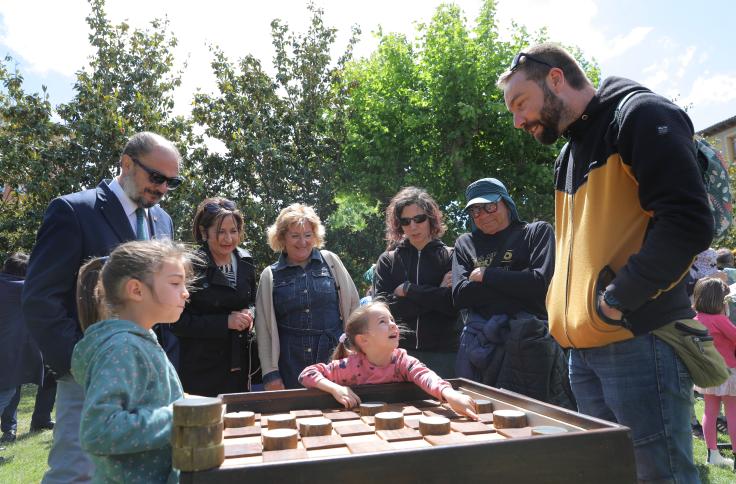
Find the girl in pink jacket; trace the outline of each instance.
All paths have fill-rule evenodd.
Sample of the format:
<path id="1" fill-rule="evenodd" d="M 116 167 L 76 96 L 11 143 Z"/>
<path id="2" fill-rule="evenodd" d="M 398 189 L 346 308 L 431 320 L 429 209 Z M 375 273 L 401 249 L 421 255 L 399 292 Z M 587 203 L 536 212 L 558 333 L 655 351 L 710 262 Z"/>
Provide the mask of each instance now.
<path id="1" fill-rule="evenodd" d="M 717 447 L 717 441 L 716 420 L 720 411 L 721 401 L 724 405 L 729 434 L 732 445 L 736 442 L 736 327 L 731 322 L 726 314 L 726 304 L 725 299 L 729 292 L 729 287 L 719 278 L 705 278 L 699 280 L 695 285 L 693 295 L 695 308 L 697 312 L 696 319 L 706 326 L 713 338 L 715 347 L 723 357 L 726 364 L 730 369 L 731 375 L 724 383 L 716 387 L 700 388 L 696 386 L 696 390 L 704 395 L 705 406 L 703 420 L 703 431 L 708 451 L 708 464 L 731 467 L 735 464 L 733 460 L 724 458 L 720 454 Z"/>
<path id="2" fill-rule="evenodd" d="M 400 382 L 413 382 L 438 400 L 444 400 L 457 412 L 477 420 L 473 400 L 468 396 L 454 390 L 451 385 L 415 358 L 407 354 L 406 350 L 398 348 L 400 332 L 386 304 L 382 302 L 371 302 L 356 309 L 347 320 L 345 331 L 328 364 L 319 363 L 305 368 L 299 376 L 299 382 L 304 386 L 317 388 L 333 395 L 336 400 L 347 408 L 351 408 L 360 404 L 360 398 L 348 387 L 355 385 Z"/>

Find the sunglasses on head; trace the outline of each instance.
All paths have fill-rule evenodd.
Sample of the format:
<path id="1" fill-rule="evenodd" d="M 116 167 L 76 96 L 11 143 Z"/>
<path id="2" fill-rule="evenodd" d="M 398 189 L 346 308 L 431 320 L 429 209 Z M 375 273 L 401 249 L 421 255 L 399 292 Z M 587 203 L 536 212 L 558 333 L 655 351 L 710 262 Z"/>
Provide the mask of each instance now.
<path id="1" fill-rule="evenodd" d="M 412 221 L 418 224 L 425 222 L 428 218 L 427 214 L 421 214 L 411 217 L 400 217 L 399 220 L 401 226 L 409 226 Z"/>
<path id="2" fill-rule="evenodd" d="M 212 213 L 217 213 L 222 210 L 235 211 L 236 207 L 235 203 L 229 200 L 224 200 L 216 204 L 212 202 L 206 204 L 204 208 L 207 212 Z"/>
<path id="3" fill-rule="evenodd" d="M 498 209 L 498 202 L 489 202 L 482 204 L 474 204 L 467 208 L 467 212 L 473 217 L 478 217 L 482 211 L 489 214 L 496 212 Z"/>
<path id="4" fill-rule="evenodd" d="M 176 188 L 183 182 L 183 178 L 179 177 L 168 177 L 164 175 L 158 171 L 150 168 L 145 165 L 135 157 L 128 155 L 132 160 L 135 164 L 143 169 L 149 176 L 149 180 L 153 183 L 157 185 L 167 184 L 168 189 L 172 190 Z"/>
<path id="5" fill-rule="evenodd" d="M 549 67 L 550 69 L 556 67 L 547 62 L 539 58 L 523 52 L 518 52 L 515 56 L 512 61 L 509 71 L 513 72 L 520 67 L 520 63 L 522 58 L 526 58 L 530 60 Z"/>

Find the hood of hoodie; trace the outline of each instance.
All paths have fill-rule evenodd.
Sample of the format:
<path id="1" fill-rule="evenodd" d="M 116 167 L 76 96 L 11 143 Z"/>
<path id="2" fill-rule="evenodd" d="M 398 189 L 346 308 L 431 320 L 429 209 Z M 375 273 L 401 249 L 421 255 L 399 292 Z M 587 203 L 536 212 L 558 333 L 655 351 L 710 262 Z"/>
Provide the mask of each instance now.
<path id="1" fill-rule="evenodd" d="M 625 78 L 612 76 L 607 78 L 602 81 L 595 95 L 586 107 L 584 111 L 578 119 L 569 126 L 564 135 L 567 138 L 582 134 L 587 128 L 591 121 L 595 119 L 602 113 L 606 113 L 615 108 L 619 101 L 627 94 L 634 91 L 644 91 L 651 92 L 649 89 L 634 81 Z"/>
<path id="2" fill-rule="evenodd" d="M 82 339 L 75 345 L 72 360 L 71 372 L 77 382 L 84 387 L 90 362 L 94 360 L 97 355 L 104 354 L 114 338 L 121 334 L 140 339 L 141 344 L 147 343 L 158 345 L 156 337 L 152 330 L 145 330 L 132 321 L 124 320 L 104 320 L 94 324 L 86 330 Z"/>
<path id="3" fill-rule="evenodd" d="M 441 247 L 445 247 L 445 244 L 439 239 L 432 239 L 423 247 L 422 251 L 432 250 Z M 397 249 L 408 250 L 416 252 L 418 251 L 411 243 L 406 237 L 397 245 Z"/>

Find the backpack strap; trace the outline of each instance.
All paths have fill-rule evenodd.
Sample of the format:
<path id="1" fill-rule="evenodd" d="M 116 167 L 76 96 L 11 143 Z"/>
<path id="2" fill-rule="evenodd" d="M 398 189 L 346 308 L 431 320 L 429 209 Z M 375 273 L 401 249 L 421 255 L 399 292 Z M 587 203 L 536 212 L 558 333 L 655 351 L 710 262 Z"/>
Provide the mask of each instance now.
<path id="1" fill-rule="evenodd" d="M 635 95 L 639 93 L 648 93 L 652 91 L 643 89 L 639 89 L 630 92 L 625 95 L 619 102 L 614 113 L 614 118 L 613 120 L 617 127 L 617 129 L 620 129 L 622 118 L 622 113 L 624 105 Z"/>

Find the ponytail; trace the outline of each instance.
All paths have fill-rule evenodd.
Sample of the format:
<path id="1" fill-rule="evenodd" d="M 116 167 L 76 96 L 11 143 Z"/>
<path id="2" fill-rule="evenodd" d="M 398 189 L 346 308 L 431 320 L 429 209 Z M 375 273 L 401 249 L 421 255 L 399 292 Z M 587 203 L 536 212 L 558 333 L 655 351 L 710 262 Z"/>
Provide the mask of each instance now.
<path id="1" fill-rule="evenodd" d="M 100 274 L 107 257 L 93 258 L 83 265 L 79 272 L 76 291 L 77 297 L 77 305 L 78 319 L 83 333 L 90 326 L 103 318 L 102 314 L 103 300 L 102 294 L 103 290 L 100 281 Z"/>
<path id="2" fill-rule="evenodd" d="M 347 357 L 352 352 L 348 348 L 349 343 L 346 334 L 343 334 L 340 339 L 329 360 L 339 360 Z"/>

